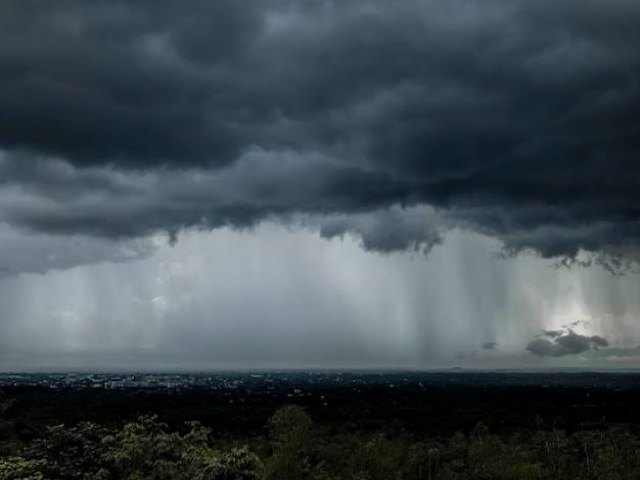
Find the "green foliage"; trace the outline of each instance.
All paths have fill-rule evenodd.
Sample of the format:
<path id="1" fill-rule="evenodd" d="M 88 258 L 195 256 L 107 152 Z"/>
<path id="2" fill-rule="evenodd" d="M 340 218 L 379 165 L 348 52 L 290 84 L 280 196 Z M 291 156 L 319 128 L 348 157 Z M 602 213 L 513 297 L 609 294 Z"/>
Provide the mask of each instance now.
<path id="1" fill-rule="evenodd" d="M 263 466 L 258 456 L 249 451 L 246 446 L 241 448 L 235 448 L 227 452 L 224 452 L 217 456 L 208 457 L 202 469 L 199 468 L 192 480 L 257 480 L 263 477 Z"/>
<path id="2" fill-rule="evenodd" d="M 15 401 L 13 398 L 9 398 L 0 390 L 0 455 L 7 454 L 13 450 L 12 446 L 15 441 L 14 425 L 9 416 L 10 410 Z"/>
<path id="3" fill-rule="evenodd" d="M 510 435 L 497 435 L 481 424 L 467 434 L 459 433 L 447 438 L 414 438 L 406 434 L 393 435 L 389 432 L 329 431 L 315 425 L 304 409 L 292 405 L 279 408 L 267 422 L 268 437 L 241 439 L 256 446 L 265 445 L 264 449 L 253 450 L 246 446 L 238 447 L 235 440 L 213 439 L 210 430 L 192 421 L 177 429 L 171 428 L 154 416 L 143 416 L 118 428 L 83 422 L 73 426 L 50 426 L 43 435 L 29 441 L 10 454 L 0 454 L 0 480 L 321 480 L 575 480 L 637 480 L 640 476 L 640 436 L 628 430 L 580 431 L 569 434 L 560 430 L 522 430 Z"/>
<path id="4" fill-rule="evenodd" d="M 410 445 L 407 449 L 405 464 L 405 474 L 403 478 L 410 480 L 420 480 L 424 479 L 431 480 L 439 470 L 441 457 L 442 446 L 436 443 L 428 444 L 420 442 Z"/>
<path id="5" fill-rule="evenodd" d="M 177 432 L 169 432 L 166 424 L 160 423 L 155 416 L 140 417 L 137 422 L 125 425 L 123 429 L 114 436 L 106 437 L 103 442 L 106 452 L 103 457 L 107 466 L 106 471 L 112 472 L 112 477 L 103 474 L 105 478 L 114 478 L 126 480 L 171 480 L 175 479 L 194 480 L 251 480 L 259 478 L 263 468 L 259 458 L 245 448 L 233 449 L 227 452 L 220 452 L 209 448 L 210 431 L 196 423 L 189 423 L 190 430 L 184 436 Z"/>
<path id="6" fill-rule="evenodd" d="M 24 455 L 31 459 L 43 462 L 43 470 L 48 478 L 80 479 L 93 478 L 99 469 L 96 460 L 100 459 L 103 451 L 102 440 L 107 431 L 101 426 L 88 422 L 84 422 L 72 427 L 61 425 L 49 427 L 45 437 L 34 440 L 24 449 Z"/>
<path id="7" fill-rule="evenodd" d="M 277 410 L 268 422 L 268 427 L 274 450 L 277 451 L 287 451 L 289 450 L 300 451 L 307 447 L 310 440 L 310 434 L 312 426 L 311 419 L 304 409 L 295 405 L 287 405 Z"/>
<path id="8" fill-rule="evenodd" d="M 403 446 L 396 442 L 390 441 L 381 434 L 374 436 L 362 444 L 354 453 L 352 458 L 351 467 L 353 476 L 357 478 L 365 478 L 371 480 L 390 480 L 396 478 L 400 478 L 400 472 L 403 464 L 404 454 Z"/>
<path id="9" fill-rule="evenodd" d="M 0 480 L 44 480 L 45 478 L 42 473 L 45 463 L 44 461 L 31 460 L 20 457 L 8 457 L 4 458 L 0 458 Z"/>
<path id="10" fill-rule="evenodd" d="M 109 436 L 104 439 L 105 452 L 104 459 L 109 466 L 109 470 L 114 472 L 116 478 L 135 480 L 150 479 L 164 479 L 181 478 L 182 469 L 179 464 L 184 451 L 184 446 L 180 435 L 176 433 L 170 434 L 166 432 L 166 426 L 158 422 L 156 417 L 140 417 L 137 422 L 127 424 L 120 432 L 113 436 Z"/>
<path id="11" fill-rule="evenodd" d="M 0 392 L 0 417 L 4 416 L 5 413 L 10 409 L 13 404 L 15 400 L 11 398 L 7 398 L 5 394 L 1 391 Z"/>
<path id="12" fill-rule="evenodd" d="M 268 460 L 268 478 L 295 480 L 305 478 L 309 475 L 309 451 L 311 440 L 312 420 L 303 408 L 293 405 L 287 405 L 277 410 L 269 420 L 267 425 L 274 455 Z"/>
<path id="13" fill-rule="evenodd" d="M 490 434 L 486 427 L 479 425 L 472 433 L 468 442 L 468 452 L 467 457 L 471 478 L 480 480 L 539 479 L 542 472 L 540 466 L 534 459 L 532 454 L 523 443 L 517 441 L 506 443 L 497 436 Z"/>

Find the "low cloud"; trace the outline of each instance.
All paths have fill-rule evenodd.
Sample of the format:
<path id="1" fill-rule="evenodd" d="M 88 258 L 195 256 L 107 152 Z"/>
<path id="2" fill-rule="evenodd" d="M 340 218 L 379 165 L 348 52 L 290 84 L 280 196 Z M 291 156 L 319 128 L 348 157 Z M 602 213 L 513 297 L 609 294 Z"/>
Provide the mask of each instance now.
<path id="1" fill-rule="evenodd" d="M 541 357 L 563 357 L 569 355 L 577 355 L 590 350 L 596 350 L 602 347 L 608 347 L 608 341 L 604 338 L 598 335 L 588 336 L 579 334 L 570 329 L 559 331 L 545 331 L 542 337 L 538 337 L 527 344 L 526 349 L 532 354 Z"/>

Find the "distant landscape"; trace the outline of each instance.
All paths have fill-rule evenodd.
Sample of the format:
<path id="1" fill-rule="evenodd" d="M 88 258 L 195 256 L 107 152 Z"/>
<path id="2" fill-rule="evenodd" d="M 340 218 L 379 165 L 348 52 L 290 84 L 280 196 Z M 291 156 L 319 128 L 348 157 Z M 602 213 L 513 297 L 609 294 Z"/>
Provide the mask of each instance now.
<path id="1" fill-rule="evenodd" d="M 640 480 L 640 0 L 0 0 L 0 480 Z"/>
<path id="2" fill-rule="evenodd" d="M 135 479 L 390 479 L 523 479 L 556 478 L 633 479 L 640 475 L 640 373 L 554 372 L 455 372 L 288 371 L 226 372 L 193 374 L 123 373 L 0 374 L 2 395 L 0 479 L 70 479 L 74 478 Z"/>

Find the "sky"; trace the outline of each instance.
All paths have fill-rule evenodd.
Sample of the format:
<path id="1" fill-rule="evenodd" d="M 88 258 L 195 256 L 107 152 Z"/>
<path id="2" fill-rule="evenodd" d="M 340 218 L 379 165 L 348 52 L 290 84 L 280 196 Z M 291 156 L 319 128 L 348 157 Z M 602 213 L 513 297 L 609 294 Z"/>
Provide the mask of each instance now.
<path id="1" fill-rule="evenodd" d="M 218 0 L 2 1 L 0 11 L 0 370 L 79 369 L 361 368 L 635 368 L 640 366 L 640 147 L 640 3 L 634 0 L 451 0 Z"/>

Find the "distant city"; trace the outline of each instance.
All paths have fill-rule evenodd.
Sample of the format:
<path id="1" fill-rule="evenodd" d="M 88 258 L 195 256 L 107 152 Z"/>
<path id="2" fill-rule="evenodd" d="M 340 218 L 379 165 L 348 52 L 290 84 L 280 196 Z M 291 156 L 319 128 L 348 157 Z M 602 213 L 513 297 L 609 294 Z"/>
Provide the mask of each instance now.
<path id="1" fill-rule="evenodd" d="M 0 387 L 36 387 L 52 389 L 157 390 L 188 390 L 192 389 L 251 394 L 270 393 L 287 397 L 300 397 L 311 396 L 318 392 L 335 389 L 346 390 L 358 393 L 366 389 L 386 389 L 417 390 L 480 386 L 489 386 L 498 388 L 502 386 L 533 386 L 545 388 L 569 387 L 576 388 L 609 388 L 615 390 L 630 388 L 640 388 L 640 374 L 632 372 L 519 372 L 499 371 L 475 372 L 455 368 L 447 371 L 424 372 L 294 371 L 222 372 L 216 373 L 0 373 Z"/>

